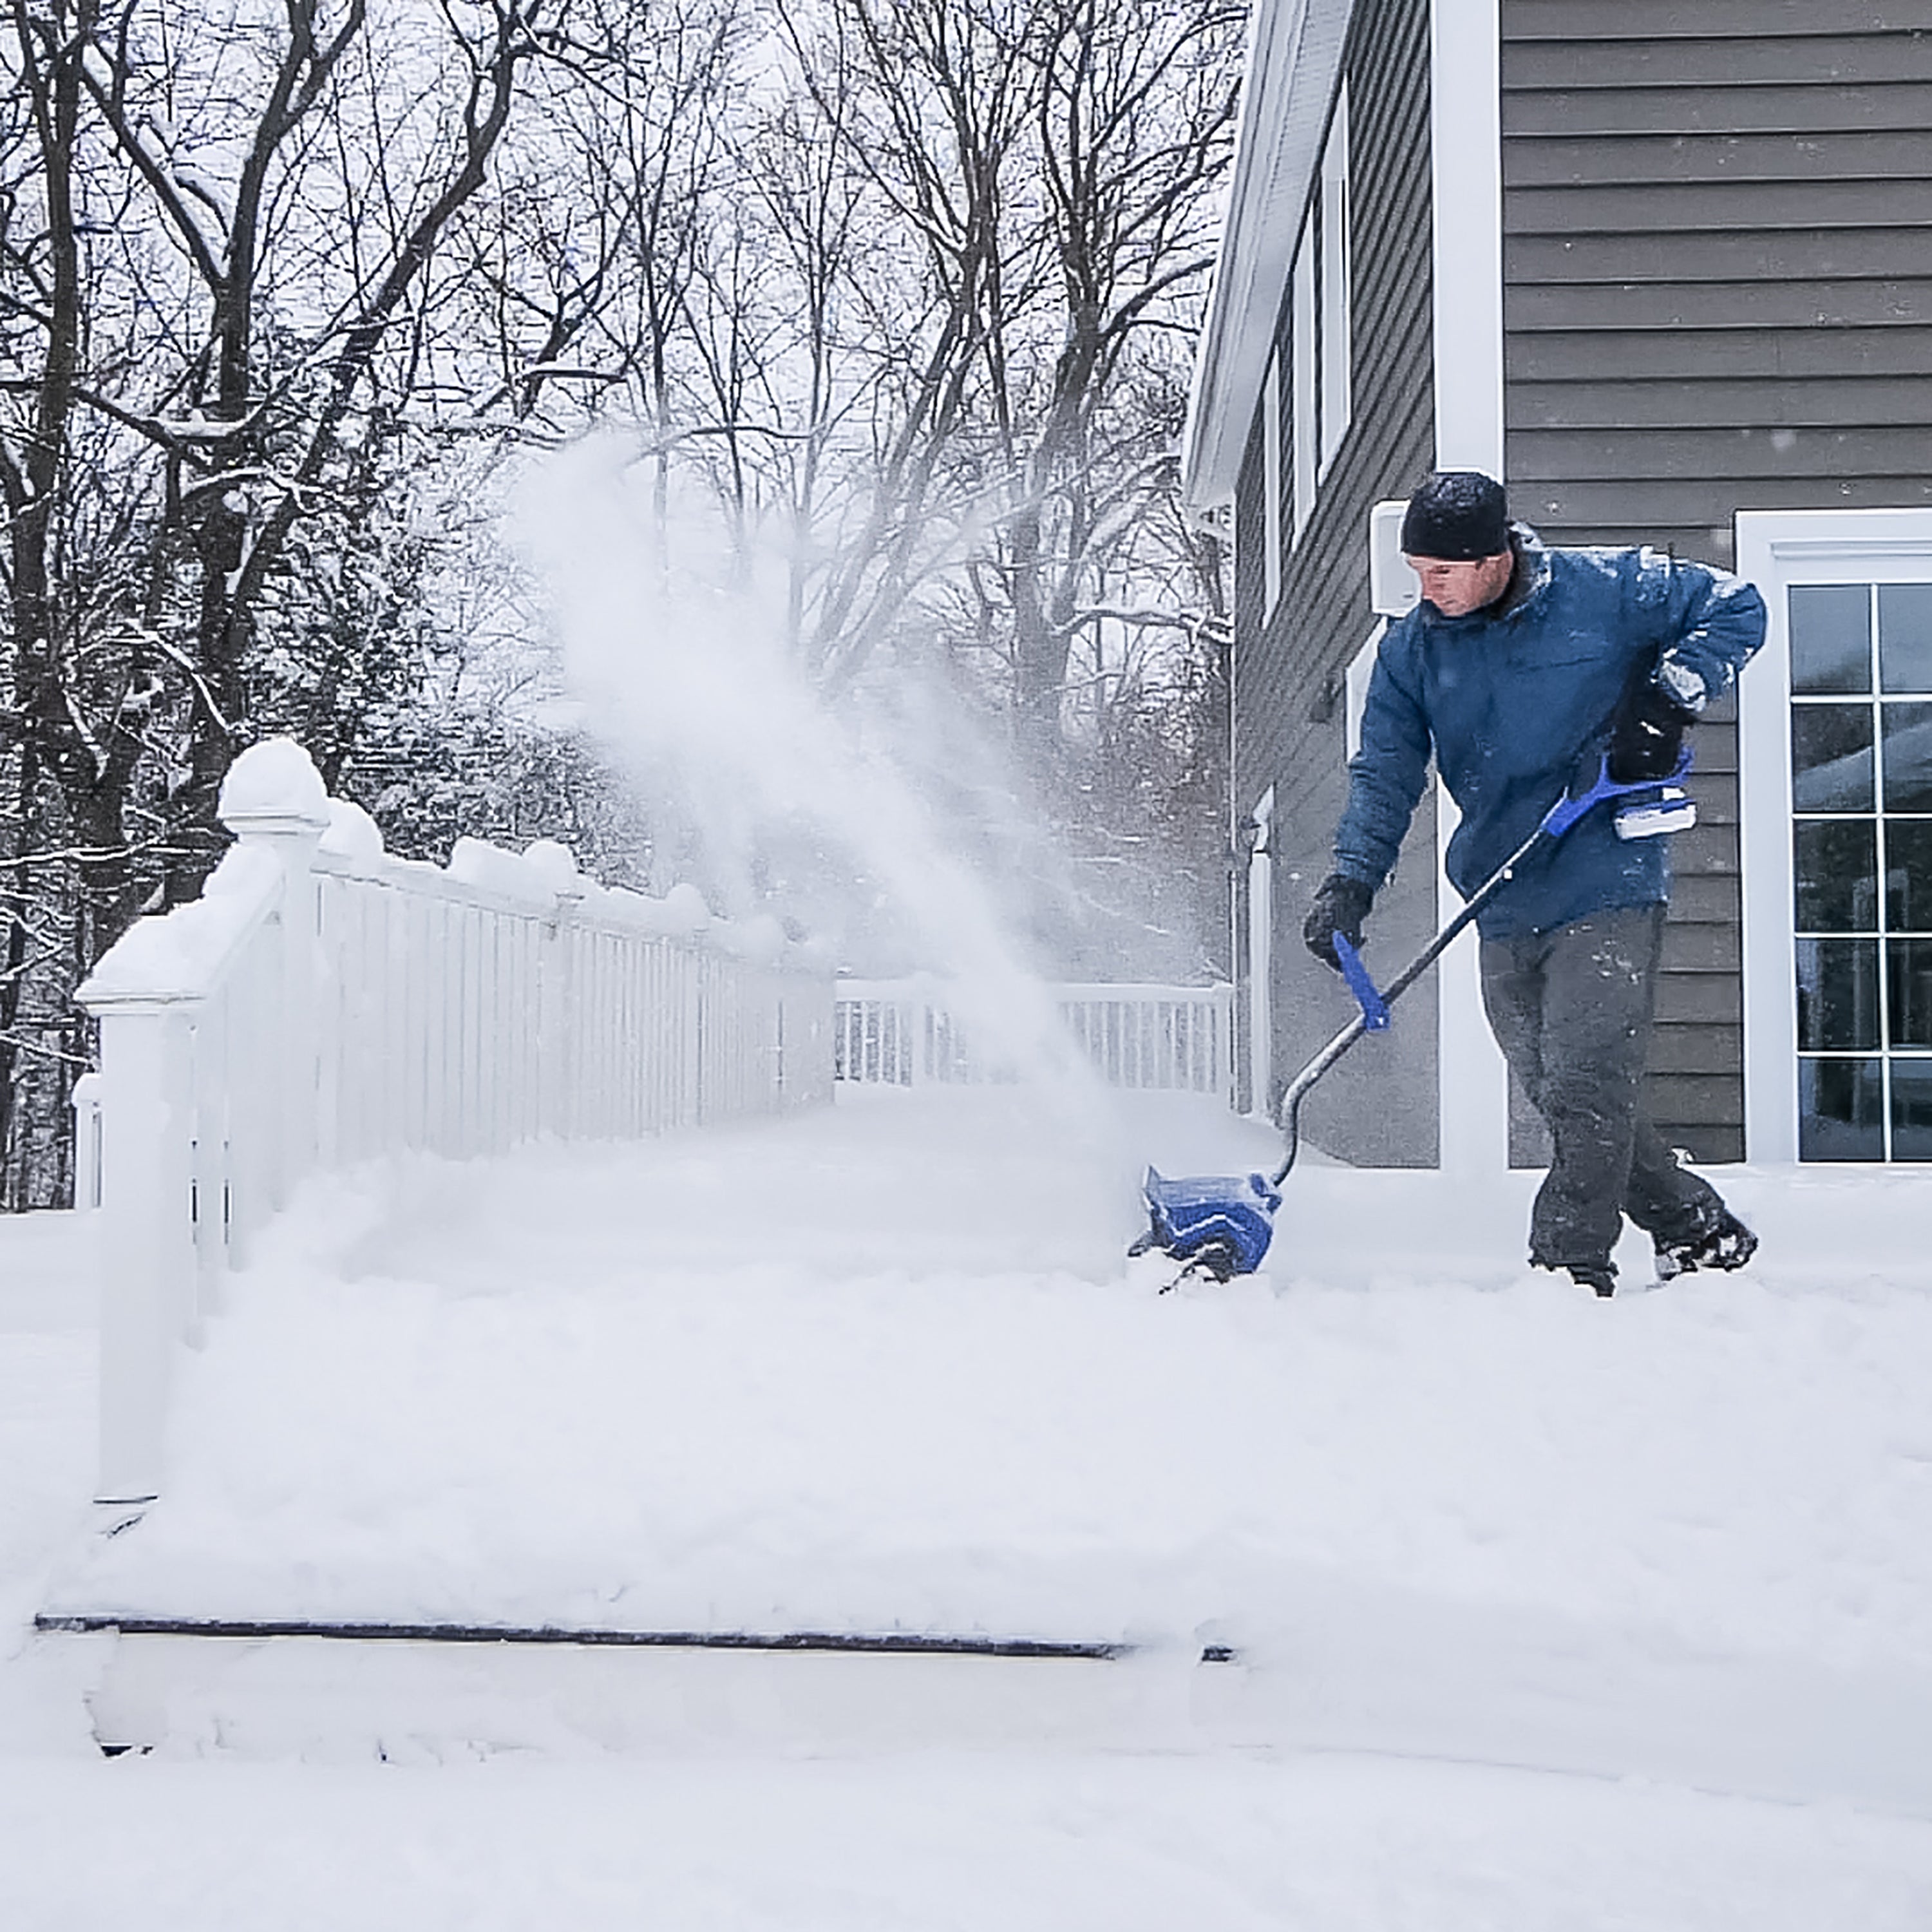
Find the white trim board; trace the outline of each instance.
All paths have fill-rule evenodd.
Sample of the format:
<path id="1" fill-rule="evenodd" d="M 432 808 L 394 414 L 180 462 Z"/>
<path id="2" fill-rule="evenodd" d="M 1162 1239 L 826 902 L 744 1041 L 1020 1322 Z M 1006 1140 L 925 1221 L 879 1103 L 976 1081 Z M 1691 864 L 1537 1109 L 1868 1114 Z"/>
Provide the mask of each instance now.
<path id="1" fill-rule="evenodd" d="M 1431 23 L 1432 232 L 1436 465 L 1439 469 L 1471 468 L 1503 478 L 1504 451 L 1499 0 L 1433 0 Z"/>
<path id="2" fill-rule="evenodd" d="M 1368 688 L 1378 655 L 1381 642 L 1388 628 L 1387 620 L 1379 616 L 1348 665 L 1345 681 L 1345 748 L 1347 759 L 1352 762 L 1360 748 L 1361 728 Z"/>
<path id="3" fill-rule="evenodd" d="M 1275 787 L 1270 784 L 1255 806 L 1250 818 L 1257 832 L 1248 869 L 1249 1064 L 1250 1117 L 1272 1120 L 1273 1035 L 1273 816 L 1275 807 Z"/>
<path id="4" fill-rule="evenodd" d="M 1478 469 L 1501 479 L 1504 473 L 1504 382 L 1502 258 L 1499 0 L 1436 0 L 1432 9 L 1431 103 L 1432 312 L 1436 467 Z M 1468 930 L 1443 954 L 1438 968 L 1440 1162 L 1443 1169 L 1472 1177 L 1508 1170 L 1509 1094 L 1506 1064 L 1490 1033 L 1481 999 L 1477 934 Z M 1439 780 L 1436 795 L 1438 864 L 1460 817 Z M 1438 869 L 1438 916 L 1456 902 Z"/>

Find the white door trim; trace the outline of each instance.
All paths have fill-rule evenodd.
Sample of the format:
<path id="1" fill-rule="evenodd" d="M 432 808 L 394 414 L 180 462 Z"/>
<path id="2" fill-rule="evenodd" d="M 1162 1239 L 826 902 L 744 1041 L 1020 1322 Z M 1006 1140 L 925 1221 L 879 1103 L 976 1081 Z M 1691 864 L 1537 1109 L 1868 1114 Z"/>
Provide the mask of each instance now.
<path id="1" fill-rule="evenodd" d="M 1431 30 L 1431 122 L 1435 441 L 1436 467 L 1478 469 L 1501 480 L 1504 474 L 1504 392 L 1502 298 L 1500 0 L 1432 0 Z M 1505 1064 L 1490 1034 L 1480 996 L 1478 936 L 1468 930 L 1444 953 L 1438 969 L 1440 1167 L 1473 1178 L 1506 1172 L 1508 1161 L 1508 1086 Z M 1460 815 L 1439 780 L 1436 788 L 1438 924 L 1455 903 L 1440 864 Z"/>
<path id="2" fill-rule="evenodd" d="M 1736 519 L 1737 570 L 1763 592 L 1770 616 L 1766 645 L 1739 683 L 1739 800 L 1746 1157 L 1755 1164 L 1796 1163 L 1799 1144 L 1790 761 L 1790 679 L 1785 591 L 1792 583 L 1870 580 L 1888 567 L 1932 579 L 1932 509 L 1836 510 L 1738 512 Z"/>

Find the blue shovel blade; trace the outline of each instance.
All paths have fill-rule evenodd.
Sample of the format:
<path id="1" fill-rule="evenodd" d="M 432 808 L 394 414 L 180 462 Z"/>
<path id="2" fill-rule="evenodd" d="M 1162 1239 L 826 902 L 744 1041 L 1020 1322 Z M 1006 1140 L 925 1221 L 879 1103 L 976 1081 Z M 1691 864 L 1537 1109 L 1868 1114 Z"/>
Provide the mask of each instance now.
<path id="1" fill-rule="evenodd" d="M 1254 1271 L 1265 1257 L 1271 1240 L 1274 1215 L 1282 1197 L 1264 1175 L 1168 1178 L 1150 1166 L 1143 1182 L 1143 1197 L 1150 1214 L 1150 1228 L 1130 1252 L 1138 1253 L 1156 1248 L 1186 1264 L 1198 1263 L 1223 1279 Z"/>

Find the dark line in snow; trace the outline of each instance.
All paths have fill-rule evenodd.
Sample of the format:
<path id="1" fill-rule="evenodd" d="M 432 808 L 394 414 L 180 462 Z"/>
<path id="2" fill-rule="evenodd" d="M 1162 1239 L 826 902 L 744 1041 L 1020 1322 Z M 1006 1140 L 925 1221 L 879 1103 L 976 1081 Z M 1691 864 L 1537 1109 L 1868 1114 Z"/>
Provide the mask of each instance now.
<path id="1" fill-rule="evenodd" d="M 302 1637 L 342 1640 L 547 1645 L 777 1652 L 822 1652 L 1115 1660 L 1133 1654 L 1138 1646 L 1126 1642 L 1082 1642 L 1020 1637 L 902 1633 L 687 1631 L 538 1626 L 284 1619 L 221 1619 L 104 1614 L 41 1614 L 34 1618 L 37 1632 L 250 1638 Z"/>

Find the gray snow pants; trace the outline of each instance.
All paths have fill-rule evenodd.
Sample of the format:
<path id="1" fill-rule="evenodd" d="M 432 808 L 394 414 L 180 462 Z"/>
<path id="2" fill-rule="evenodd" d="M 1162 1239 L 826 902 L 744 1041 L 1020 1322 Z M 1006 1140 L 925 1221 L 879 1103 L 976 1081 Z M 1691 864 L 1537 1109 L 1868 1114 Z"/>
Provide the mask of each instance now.
<path id="1" fill-rule="evenodd" d="M 1552 1136 L 1553 1162 L 1533 1204 L 1529 1259 L 1540 1267 L 1608 1268 L 1624 1214 L 1660 1243 L 1694 1240 L 1715 1225 L 1724 1205 L 1713 1188 L 1680 1165 L 1658 1134 L 1642 1107 L 1642 1083 L 1652 1020 L 1664 920 L 1662 905 L 1606 910 L 1548 932 L 1481 942 L 1480 967 L 1485 1005 L 1497 1042 Z"/>

